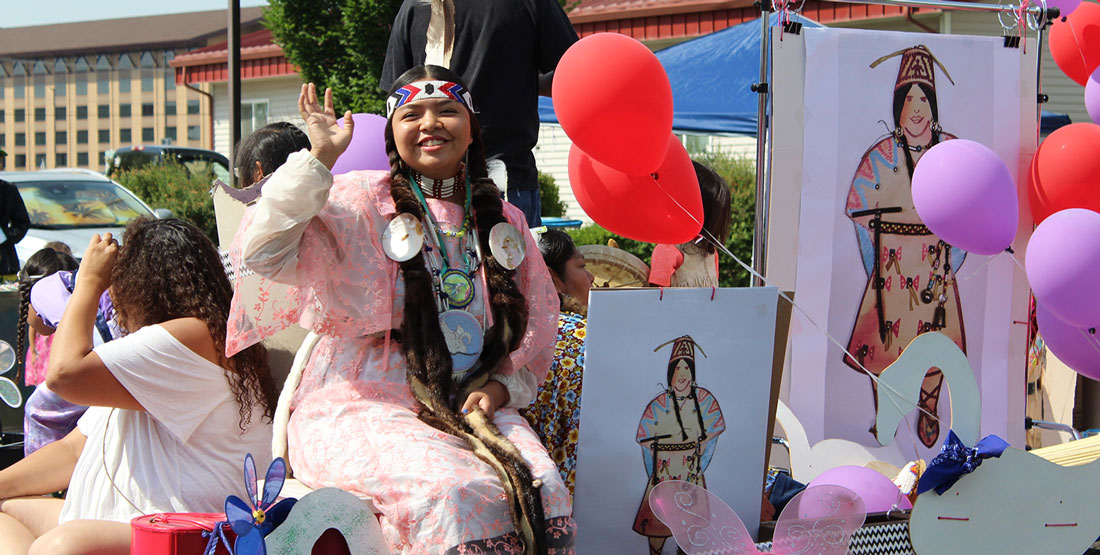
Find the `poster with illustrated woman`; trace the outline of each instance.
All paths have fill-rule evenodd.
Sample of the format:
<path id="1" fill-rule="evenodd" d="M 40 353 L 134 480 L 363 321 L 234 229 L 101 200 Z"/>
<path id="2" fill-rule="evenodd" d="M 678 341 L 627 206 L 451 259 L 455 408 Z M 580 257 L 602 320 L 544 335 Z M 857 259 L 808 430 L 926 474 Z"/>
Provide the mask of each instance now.
<path id="1" fill-rule="evenodd" d="M 1013 395 L 1016 381 L 1022 393 L 1024 329 L 1014 330 L 1013 320 L 1026 320 L 1026 281 L 1007 255 L 992 257 L 970 254 L 940 239 L 925 226 L 913 205 L 912 174 L 930 148 L 959 137 L 982 143 L 996 152 L 1016 176 L 1034 150 L 1034 57 L 998 38 L 807 28 L 777 55 L 777 88 L 784 79 L 801 84 L 802 97 L 776 95 L 775 112 L 801 110 L 801 130 L 776 133 L 776 150 L 801 152 L 797 218 L 773 223 L 768 235 L 796 232 L 797 262 L 791 274 L 769 273 L 770 279 L 789 279 L 806 314 L 797 313 L 792 327 L 789 405 L 806 428 L 811 444 L 829 438 L 847 439 L 875 447 L 874 415 L 879 403 L 893 403 L 874 381 L 918 335 L 934 331 L 945 334 L 966 353 L 982 387 L 983 432 L 1012 435 L 1023 412 L 1023 395 Z M 936 456 L 950 426 L 950 395 L 939 369 L 932 365 L 923 380 L 918 402 L 896 434 L 897 463 Z M 788 181 L 778 163 L 774 185 L 780 189 Z M 1019 337 L 1019 354 L 1008 346 Z M 1019 378 L 1010 370 L 1019 366 Z"/>

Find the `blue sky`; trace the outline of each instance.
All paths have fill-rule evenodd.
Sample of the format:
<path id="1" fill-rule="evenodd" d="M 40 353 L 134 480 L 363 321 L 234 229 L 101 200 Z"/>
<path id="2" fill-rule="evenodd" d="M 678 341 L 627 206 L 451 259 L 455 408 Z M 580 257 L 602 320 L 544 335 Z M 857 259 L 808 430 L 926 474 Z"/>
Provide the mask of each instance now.
<path id="1" fill-rule="evenodd" d="M 228 9 L 228 0 L 113 0 L 99 1 L 77 0 L 48 0 L 37 2 L 19 2 L 7 0 L 0 9 L 0 29 L 4 28 L 84 21 L 221 9 Z M 262 6 L 267 5 L 267 0 L 240 0 L 241 7 Z"/>

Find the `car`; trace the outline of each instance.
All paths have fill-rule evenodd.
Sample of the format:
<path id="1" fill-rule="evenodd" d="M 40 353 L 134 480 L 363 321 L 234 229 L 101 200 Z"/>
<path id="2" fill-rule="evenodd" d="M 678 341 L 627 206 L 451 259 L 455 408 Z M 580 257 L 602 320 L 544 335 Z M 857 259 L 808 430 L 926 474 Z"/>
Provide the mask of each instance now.
<path id="1" fill-rule="evenodd" d="M 141 216 L 166 217 L 172 214 L 166 210 L 153 210 L 129 190 L 101 174 L 86 169 L 56 169 L 52 170 L 0 172 L 0 179 L 10 182 L 17 187 L 29 215 L 30 227 L 27 234 L 15 247 L 21 264 L 51 241 L 61 241 L 68 245 L 76 258 L 80 259 L 92 236 L 109 232 L 120 238 L 125 226 L 132 220 Z"/>
<path id="2" fill-rule="evenodd" d="M 163 164 L 170 160 L 180 164 L 191 174 L 207 171 L 226 183 L 230 182 L 229 161 L 225 156 L 212 150 L 162 145 L 136 145 L 120 148 L 107 156 L 107 169 L 105 173 L 109 178 L 117 172 L 139 168 L 149 164 Z"/>

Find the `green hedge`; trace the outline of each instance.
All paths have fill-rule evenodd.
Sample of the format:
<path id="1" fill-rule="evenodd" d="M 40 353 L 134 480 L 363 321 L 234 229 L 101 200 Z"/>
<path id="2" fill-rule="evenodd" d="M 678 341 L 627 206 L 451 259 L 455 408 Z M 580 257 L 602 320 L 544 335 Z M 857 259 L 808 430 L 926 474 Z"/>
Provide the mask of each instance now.
<path id="1" fill-rule="evenodd" d="M 542 172 L 538 172 L 538 181 L 540 188 L 540 194 L 541 216 L 546 217 L 565 217 L 566 204 L 560 200 L 559 189 L 553 176 Z"/>
<path id="2" fill-rule="evenodd" d="M 165 208 L 172 211 L 175 217 L 191 222 L 200 229 L 217 245 L 218 239 L 214 208 L 210 192 L 214 178 L 213 173 L 191 174 L 181 165 L 174 163 L 163 165 L 148 165 L 141 168 L 115 174 L 112 178 L 132 192 L 153 208 Z"/>
<path id="3" fill-rule="evenodd" d="M 731 232 L 725 246 L 745 263 L 751 265 L 752 256 L 755 206 L 755 163 L 750 159 L 720 154 L 696 156 L 696 160 L 712 168 L 727 181 L 731 189 Z M 591 225 L 578 229 L 567 230 L 577 245 L 596 244 L 606 245 L 609 239 L 614 239 L 620 248 L 638 257 L 649 265 L 654 245 L 626 238 L 608 231 L 597 225 Z M 750 285 L 750 274 L 725 254 L 719 253 L 719 280 L 722 287 L 741 287 Z"/>

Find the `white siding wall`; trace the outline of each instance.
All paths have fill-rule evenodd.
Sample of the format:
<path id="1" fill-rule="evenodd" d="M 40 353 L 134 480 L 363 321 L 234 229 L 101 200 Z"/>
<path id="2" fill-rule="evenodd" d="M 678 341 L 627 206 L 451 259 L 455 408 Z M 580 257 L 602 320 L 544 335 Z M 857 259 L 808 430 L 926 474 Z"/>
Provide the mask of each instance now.
<path id="1" fill-rule="evenodd" d="M 242 81 L 241 97 L 242 103 L 267 100 L 268 104 L 268 122 L 289 121 L 304 129 L 304 122 L 298 114 L 297 100 L 301 85 L 300 77 L 295 75 L 282 77 L 262 79 L 253 79 Z M 228 84 L 218 82 L 214 87 L 214 149 L 224 155 L 229 156 L 228 95 Z"/>

